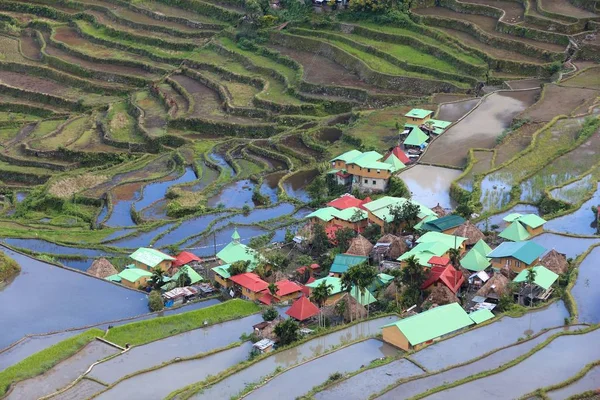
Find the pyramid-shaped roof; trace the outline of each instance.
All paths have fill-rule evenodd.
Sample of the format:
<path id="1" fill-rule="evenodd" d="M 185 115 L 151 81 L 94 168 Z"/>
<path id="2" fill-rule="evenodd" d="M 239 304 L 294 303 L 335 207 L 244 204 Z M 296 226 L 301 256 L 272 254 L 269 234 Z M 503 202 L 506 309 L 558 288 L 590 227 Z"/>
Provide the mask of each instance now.
<path id="1" fill-rule="evenodd" d="M 491 263 L 485 255 L 483 255 L 477 250 L 473 247 L 460 261 L 460 265 L 470 271 L 477 272 L 482 271 L 489 267 Z"/>
<path id="2" fill-rule="evenodd" d="M 303 321 L 319 313 L 318 307 L 311 302 L 307 297 L 303 296 L 299 297 L 286 312 L 287 315 L 299 321 Z"/>
<path id="3" fill-rule="evenodd" d="M 399 146 L 396 146 L 389 151 L 388 151 L 384 157 L 384 161 L 386 161 L 389 157 L 393 155 L 400 161 L 404 164 L 410 163 L 410 159 Z"/>
<path id="4" fill-rule="evenodd" d="M 404 141 L 404 145 L 420 146 L 425 143 L 426 143 L 429 138 L 420 128 L 416 127 L 415 127 Z"/>
<path id="5" fill-rule="evenodd" d="M 529 233 L 518 220 L 511 224 L 499 234 L 499 237 L 515 242 L 522 241 L 529 239 L 531 235 Z"/>
<path id="6" fill-rule="evenodd" d="M 492 251 L 491 247 L 482 239 L 481 239 L 473 246 L 472 250 L 475 250 L 481 254 L 481 255 L 486 256 Z"/>

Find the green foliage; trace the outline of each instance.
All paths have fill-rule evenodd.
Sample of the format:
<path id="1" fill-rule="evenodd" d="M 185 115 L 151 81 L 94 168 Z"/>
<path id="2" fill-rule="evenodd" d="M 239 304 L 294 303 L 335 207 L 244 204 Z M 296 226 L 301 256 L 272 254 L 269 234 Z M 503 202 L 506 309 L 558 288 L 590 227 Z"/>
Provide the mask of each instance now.
<path id="1" fill-rule="evenodd" d="M 160 292 L 156 290 L 153 290 L 149 295 L 148 300 L 148 304 L 150 311 L 154 312 L 158 311 L 162 311 L 164 308 L 164 303 Z"/>
<path id="2" fill-rule="evenodd" d="M 247 272 L 247 269 L 250 264 L 250 260 L 240 260 L 231 264 L 229 268 L 229 272 L 231 276 L 242 274 Z"/>
<path id="3" fill-rule="evenodd" d="M 552 75 L 558 72 L 562 69 L 562 63 L 559 61 L 553 61 L 547 68 L 547 70 L 550 75 Z"/>
<path id="4" fill-rule="evenodd" d="M 277 310 L 273 307 L 269 307 L 263 311 L 262 316 L 264 321 L 272 321 L 276 319 L 277 318 L 279 314 Z"/>
<path id="5" fill-rule="evenodd" d="M 298 340 L 299 336 L 299 326 L 297 322 L 290 318 L 276 325 L 274 329 L 274 334 L 278 337 L 280 346 L 284 346 L 290 344 Z"/>
<path id="6" fill-rule="evenodd" d="M 576 136 L 576 139 L 581 139 L 583 140 L 588 138 L 596 132 L 600 126 L 600 118 L 591 117 L 587 117 L 585 120 L 583 125 L 580 131 L 579 130 Z"/>
<path id="7" fill-rule="evenodd" d="M 80 350 L 86 345 L 95 339 L 95 337 L 103 335 L 103 331 L 96 329 L 91 329 L 60 342 L 39 352 L 32 355 L 0 372 L 0 396 L 4 395 L 10 384 L 43 374 L 61 361 L 70 357 Z"/>
<path id="8" fill-rule="evenodd" d="M 571 206 L 570 204 L 563 201 L 551 198 L 545 195 L 538 203 L 538 207 L 542 215 L 545 215 L 557 213 L 561 211 L 568 210 Z"/>
<path id="9" fill-rule="evenodd" d="M 0 251 L 0 282 L 5 282 L 18 274 L 21 270 L 21 269 L 18 263 L 4 253 L 4 252 Z"/>
<path id="10" fill-rule="evenodd" d="M 313 226 L 312 230 L 313 236 L 311 244 L 312 249 L 312 253 L 320 256 L 328 250 L 331 245 L 326 233 L 325 228 L 323 224 L 318 223 Z"/>
<path id="11" fill-rule="evenodd" d="M 458 205 L 455 211 L 456 213 L 464 218 L 469 219 L 473 213 L 474 211 L 472 207 L 468 204 L 464 203 Z"/>
<path id="12" fill-rule="evenodd" d="M 348 249 L 350 245 L 350 241 L 355 237 L 356 237 L 356 233 L 353 229 L 349 228 L 338 229 L 335 233 L 335 239 L 337 243 L 337 247 L 340 253 L 345 253 Z"/>
<path id="13" fill-rule="evenodd" d="M 395 205 L 390 208 L 390 212 L 392 216 L 392 221 L 385 226 L 386 230 L 390 233 L 399 233 L 403 229 L 412 233 L 414 225 L 418 222 L 418 215 L 420 211 L 419 206 L 409 201 L 408 201 L 400 205 Z"/>
<path id="14" fill-rule="evenodd" d="M 363 230 L 362 235 L 366 238 L 373 243 L 373 242 L 377 242 L 382 235 L 380 226 L 376 224 L 370 224 Z"/>
<path id="15" fill-rule="evenodd" d="M 387 195 L 393 197 L 400 197 L 409 198 L 412 196 L 410 191 L 402 179 L 393 175 L 390 179 L 389 184 Z"/>
<path id="16" fill-rule="evenodd" d="M 204 326 L 204 323 L 214 324 L 233 319 L 250 315 L 259 311 L 260 307 L 254 303 L 238 299 L 234 299 L 223 303 L 201 309 L 174 315 L 159 317 L 123 325 L 112 328 L 106 336 L 106 339 L 123 346 L 127 343 L 131 345 L 139 345 L 198 328 Z"/>
<path id="17" fill-rule="evenodd" d="M 333 289 L 333 285 L 327 283 L 324 281 L 312 290 L 312 297 L 319 307 L 322 307 L 325 302 L 330 295 Z"/>
<path id="18" fill-rule="evenodd" d="M 339 380 L 343 378 L 343 374 L 339 372 L 335 372 L 331 374 L 330 374 L 328 378 L 329 383 L 330 382 L 334 382 Z"/>
<path id="19" fill-rule="evenodd" d="M 263 235 L 262 235 L 251 238 L 248 244 L 249 247 L 254 249 L 257 250 L 266 247 L 270 242 L 274 234 L 275 233 L 268 233 Z"/>

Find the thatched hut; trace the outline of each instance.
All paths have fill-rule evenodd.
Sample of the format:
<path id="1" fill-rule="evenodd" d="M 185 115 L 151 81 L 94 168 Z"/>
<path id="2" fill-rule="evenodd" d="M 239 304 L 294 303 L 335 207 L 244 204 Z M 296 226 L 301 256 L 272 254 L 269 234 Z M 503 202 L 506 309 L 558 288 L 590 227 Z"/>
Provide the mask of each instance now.
<path id="1" fill-rule="evenodd" d="M 391 300 L 396 300 L 396 296 L 400 296 L 400 292 L 397 288 L 397 287 L 396 283 L 392 281 L 392 283 L 385 288 L 384 295 L 385 298 Z"/>
<path id="2" fill-rule="evenodd" d="M 118 272 L 114 266 L 105 258 L 101 258 L 94 261 L 90 267 L 86 272 L 91 275 L 103 279 L 109 276 L 118 274 Z"/>
<path id="3" fill-rule="evenodd" d="M 474 295 L 483 297 L 487 299 L 492 299 L 498 301 L 503 294 L 508 294 L 510 291 L 509 284 L 510 286 L 510 281 L 507 277 L 500 273 L 495 273 Z"/>
<path id="4" fill-rule="evenodd" d="M 344 302 L 344 306 L 343 317 L 346 322 L 352 320 L 365 318 L 367 315 L 367 311 L 365 307 L 358 302 L 355 298 L 351 296 L 346 292 L 343 296 L 334 303 L 333 307 L 336 307 L 340 302 Z"/>
<path id="5" fill-rule="evenodd" d="M 391 234 L 386 234 L 380 238 L 376 244 L 373 248 L 371 252 L 371 257 L 375 263 L 379 263 L 384 260 L 395 260 L 407 251 L 408 251 L 408 247 L 402 238 Z"/>
<path id="6" fill-rule="evenodd" d="M 433 288 L 424 303 L 429 303 L 433 306 L 438 306 L 453 303 L 458 303 L 459 301 L 458 297 L 445 285 L 438 285 Z"/>
<path id="7" fill-rule="evenodd" d="M 478 241 L 485 238 L 485 236 L 478 227 L 474 225 L 469 221 L 467 220 L 455 230 L 454 235 L 467 238 L 465 245 L 470 246 L 475 245 Z"/>
<path id="8" fill-rule="evenodd" d="M 438 218 L 440 218 L 446 216 L 446 213 L 443 207 L 438 203 L 436 206 L 431 209 L 431 210 L 437 214 Z"/>
<path id="9" fill-rule="evenodd" d="M 544 266 L 548 269 L 559 275 L 567 272 L 569 267 L 565 254 L 560 253 L 553 249 L 545 255 L 540 261 L 540 264 Z"/>
<path id="10" fill-rule="evenodd" d="M 350 241 L 350 246 L 346 252 L 346 254 L 368 257 L 370 254 L 374 246 L 363 236 L 359 234 Z"/>

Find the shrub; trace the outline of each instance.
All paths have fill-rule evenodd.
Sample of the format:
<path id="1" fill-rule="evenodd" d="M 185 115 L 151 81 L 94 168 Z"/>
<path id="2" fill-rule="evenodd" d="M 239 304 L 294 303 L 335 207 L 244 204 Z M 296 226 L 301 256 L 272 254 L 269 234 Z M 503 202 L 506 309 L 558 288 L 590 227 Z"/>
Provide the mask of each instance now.
<path id="1" fill-rule="evenodd" d="M 299 327 L 298 323 L 291 319 L 288 319 L 275 326 L 274 332 L 279 339 L 279 344 L 282 346 L 292 343 L 298 340 L 299 335 L 298 331 Z"/>
<path id="2" fill-rule="evenodd" d="M 262 316 L 265 321 L 272 321 L 276 319 L 279 314 L 277 310 L 271 306 L 263 311 Z"/>
<path id="3" fill-rule="evenodd" d="M 150 311 L 154 312 L 158 311 L 162 311 L 164 308 L 164 303 L 161 295 L 159 291 L 154 290 L 150 293 L 149 297 L 148 304 Z"/>
<path id="4" fill-rule="evenodd" d="M 0 282 L 6 281 L 19 273 L 21 269 L 18 263 L 12 259 L 2 252 L 0 250 Z"/>

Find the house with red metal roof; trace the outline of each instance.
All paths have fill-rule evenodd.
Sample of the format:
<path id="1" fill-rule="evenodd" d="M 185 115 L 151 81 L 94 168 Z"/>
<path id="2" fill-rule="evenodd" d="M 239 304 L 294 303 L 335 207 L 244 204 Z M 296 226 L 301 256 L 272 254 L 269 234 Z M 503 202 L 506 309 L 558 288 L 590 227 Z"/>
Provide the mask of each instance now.
<path id="1" fill-rule="evenodd" d="M 286 312 L 287 315 L 299 321 L 304 321 L 316 315 L 318 315 L 319 311 L 318 307 L 314 304 L 305 296 L 299 297 Z"/>
<path id="2" fill-rule="evenodd" d="M 383 159 L 384 161 L 388 159 L 391 155 L 393 155 L 404 164 L 409 164 L 411 161 L 409 157 L 406 154 L 400 147 L 401 146 L 397 146 L 392 148 L 385 154 L 385 155 Z"/>
<path id="3" fill-rule="evenodd" d="M 428 277 L 421 287 L 422 290 L 426 290 L 432 286 L 437 286 L 441 284 L 447 286 L 452 292 L 456 294 L 464 282 L 464 277 L 461 271 L 456 270 L 451 264 L 449 259 L 446 257 L 440 257 L 434 256 L 429 260 L 429 264 L 433 266 L 430 268 Z"/>
<path id="4" fill-rule="evenodd" d="M 267 305 L 275 303 L 283 302 L 295 299 L 302 293 L 302 287 L 294 282 L 287 280 L 282 280 L 275 283 L 277 290 L 275 294 L 271 294 L 268 288 L 262 291 L 261 296 L 257 299 L 261 302 Z"/>
<path id="5" fill-rule="evenodd" d="M 188 265 L 194 263 L 200 263 L 201 259 L 197 256 L 192 253 L 184 251 L 180 253 L 176 256 L 176 257 L 172 264 L 173 267 L 180 267 L 184 265 Z"/>
<path id="6" fill-rule="evenodd" d="M 362 200 L 346 192 L 336 199 L 331 201 L 326 205 L 333 207 L 339 210 L 344 210 L 348 208 L 355 207 L 359 208 L 364 209 L 363 205 L 371 201 L 371 197 L 367 197 Z"/>
<path id="7" fill-rule="evenodd" d="M 247 298 L 251 300 L 258 300 L 262 295 L 262 291 L 268 288 L 268 283 L 263 280 L 257 275 L 251 272 L 241 274 L 232 276 L 228 279 L 234 283 L 233 288 L 238 290 L 241 292 L 241 296 Z"/>

